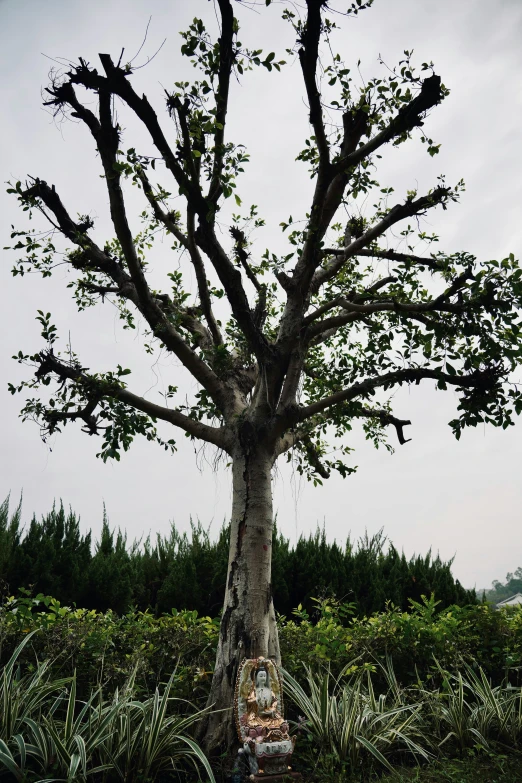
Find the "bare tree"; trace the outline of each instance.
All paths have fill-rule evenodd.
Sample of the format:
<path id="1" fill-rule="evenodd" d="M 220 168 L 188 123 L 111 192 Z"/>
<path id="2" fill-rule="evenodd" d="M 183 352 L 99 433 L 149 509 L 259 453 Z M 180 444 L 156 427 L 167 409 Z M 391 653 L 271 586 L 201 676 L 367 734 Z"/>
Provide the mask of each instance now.
<path id="1" fill-rule="evenodd" d="M 458 417 L 450 423 L 458 438 L 463 427 L 485 421 L 506 428 L 522 407 L 521 395 L 508 377 L 520 361 L 520 322 L 521 272 L 514 258 L 480 263 L 470 253 L 418 252 L 419 245 L 430 248 L 435 237 L 427 235 L 419 221 L 429 211 L 457 201 L 464 184 L 449 187 L 441 177 L 427 193 L 410 192 L 397 199 L 390 188 L 379 188 L 374 171 L 384 144 L 400 145 L 417 133 L 432 156 L 439 148 L 424 132 L 425 116 L 449 94 L 431 65 L 424 63 L 419 77 L 408 53 L 398 67 L 356 89 L 340 56 L 331 54 L 330 35 L 335 23 L 326 18 L 326 0 L 307 0 L 302 13 L 284 11 L 297 40 L 289 55 L 299 58 L 312 133 L 298 157 L 310 166 L 312 181 L 309 212 L 303 221 L 280 223 L 289 244 L 287 255 L 253 256 L 250 231 L 263 225 L 254 208 L 244 217 L 234 216 L 227 243 L 215 227 L 224 200 L 236 194 L 236 179 L 248 157 L 243 147 L 227 139 L 226 128 L 232 79 L 248 90 L 248 71 L 258 66 L 280 73 L 284 61 L 241 46 L 231 0 L 218 0 L 220 35 L 214 42 L 200 19 L 183 35 L 182 51 L 202 72 L 199 82 L 178 82 L 165 100 L 174 123 L 164 130 L 147 98 L 133 90 L 133 68 L 101 53 L 101 71 L 82 60 L 48 87 L 46 105 L 81 122 L 92 136 L 103 170 L 115 235 L 102 246 L 92 239 L 92 221 L 87 217 L 74 218 L 54 187 L 37 178 L 10 188 L 26 210 L 39 211 L 50 222 L 52 233 L 45 238 L 29 231 L 14 232 L 24 256 L 15 264 L 14 274 L 37 270 L 51 275 L 59 235 L 73 247 L 64 256 L 75 275 L 74 293 L 79 309 L 111 300 L 130 325 L 136 314 L 148 324 L 152 343 L 171 353 L 196 380 L 200 390 L 191 406 L 159 405 L 132 392 L 125 381 L 130 370 L 91 371 L 69 350 L 58 351 L 57 335 L 49 314 L 38 313 L 47 347 L 30 357 L 20 352 L 18 361 L 35 366 L 35 376 L 10 389 L 43 391 L 27 401 L 21 415 L 39 421 L 44 437 L 77 420 L 86 432 L 103 434 L 102 459 L 117 458 L 138 433 L 172 448 L 156 431 L 156 421 L 166 422 L 229 455 L 232 464 L 233 490 L 228 578 L 210 701 L 220 707 L 230 707 L 238 662 L 246 655 L 280 656 L 271 588 L 272 471 L 279 456 L 292 453 L 298 468 L 318 483 L 334 470 L 349 474 L 344 437 L 357 419 L 377 444 L 385 439 L 385 428 L 393 427 L 401 445 L 408 420 L 395 416 L 388 397 L 399 386 L 429 380 L 441 390 L 451 386 L 459 396 Z M 182 272 L 171 262 L 163 266 L 171 285 L 168 293 L 152 289 L 145 259 L 146 249 L 160 229 L 170 235 Z M 132 113 L 143 124 L 158 152 L 154 157 L 121 151 L 122 133 L 116 110 Z M 128 177 L 141 189 L 148 212 L 145 227 L 137 234 L 127 214 L 123 183 Z M 213 747 L 229 738 L 233 723 L 217 715 L 208 726 L 207 747 Z M 402 252 L 389 249 L 390 228 L 401 224 Z M 372 214 L 362 213 L 358 205 L 368 193 L 378 194 Z M 182 280 L 191 265 L 198 293 L 187 291 Z M 80 88 L 97 96 L 95 111 L 78 97 Z M 182 196 L 184 212 L 172 208 L 170 187 Z M 357 0 L 347 14 L 355 14 L 372 3 Z M 327 450 L 327 440 L 342 439 L 335 453 Z M 228 320 L 216 316 L 217 299 L 220 313 L 228 306 Z"/>

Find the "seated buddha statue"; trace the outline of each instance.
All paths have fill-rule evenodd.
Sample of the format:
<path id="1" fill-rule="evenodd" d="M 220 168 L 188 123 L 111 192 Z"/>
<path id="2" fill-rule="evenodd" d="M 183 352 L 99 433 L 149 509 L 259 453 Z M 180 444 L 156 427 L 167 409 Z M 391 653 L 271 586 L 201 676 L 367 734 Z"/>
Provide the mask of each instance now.
<path id="1" fill-rule="evenodd" d="M 250 736 L 252 736 L 251 730 L 255 730 L 256 734 L 268 741 L 273 737 L 279 739 L 288 736 L 288 725 L 278 710 L 278 701 L 274 692 L 270 686 L 268 670 L 261 663 L 258 668 L 254 670 L 255 678 L 253 678 L 252 687 L 247 698 L 246 728 Z"/>
<path id="2" fill-rule="evenodd" d="M 296 737 L 289 737 L 289 725 L 283 718 L 282 685 L 278 669 L 273 661 L 260 656 L 256 658 L 243 659 L 237 675 L 234 702 L 234 713 L 238 738 L 241 743 L 238 753 L 238 768 L 245 764 L 250 774 L 250 779 L 259 780 L 259 776 L 287 775 L 292 772 L 289 764 L 294 748 Z"/>

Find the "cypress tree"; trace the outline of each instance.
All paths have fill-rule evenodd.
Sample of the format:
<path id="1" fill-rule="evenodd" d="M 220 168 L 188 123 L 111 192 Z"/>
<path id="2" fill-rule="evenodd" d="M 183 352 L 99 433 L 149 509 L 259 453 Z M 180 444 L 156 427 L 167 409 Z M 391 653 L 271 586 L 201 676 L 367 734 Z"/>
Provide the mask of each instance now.
<path id="1" fill-rule="evenodd" d="M 173 522 L 167 536 L 157 535 L 153 544 L 149 536 L 128 546 L 126 536 L 111 529 L 104 509 L 101 537 L 91 555 L 91 534 L 81 535 L 79 519 L 71 510 L 66 514 L 62 503 L 38 521 L 34 515 L 26 532 L 21 529 L 21 504 L 9 519 L 8 497 L 0 507 L 0 589 L 14 593 L 21 587 L 52 595 L 62 602 L 105 611 L 109 608 L 121 613 L 133 605 L 140 610 L 151 609 L 157 613 L 170 612 L 173 608 L 195 610 L 201 615 L 217 616 L 222 603 L 227 575 L 229 527 L 224 525 L 214 541 L 200 522 L 191 523 L 190 534 L 179 532 Z M 299 603 L 312 615 L 315 605 L 312 599 L 331 596 L 341 601 L 355 602 L 359 615 L 383 610 L 387 600 L 407 611 L 410 599 L 420 601 L 422 596 L 434 592 L 441 608 L 453 604 L 463 605 L 477 602 L 475 591 L 466 591 L 451 573 L 453 559 L 445 563 L 428 553 L 408 559 L 386 540 L 382 530 L 372 536 L 366 534 L 354 546 L 348 536 L 344 546 L 327 540 L 324 529 L 299 539 L 294 547 L 274 528 L 272 540 L 272 566 L 273 592 L 278 613 L 289 617 Z M 522 569 L 517 569 L 500 588 L 517 592 L 522 586 Z"/>
<path id="2" fill-rule="evenodd" d="M 10 497 L 8 496 L 0 506 L 0 596 L 8 593 L 14 589 L 16 569 L 16 562 L 20 549 L 21 529 L 20 525 L 21 521 L 21 517 L 22 497 L 10 519 L 9 517 L 9 507 Z"/>
<path id="3" fill-rule="evenodd" d="M 131 576 L 132 572 L 129 555 L 126 546 L 126 537 L 119 530 L 114 541 L 114 533 L 110 529 L 104 507 L 102 532 L 100 539 L 97 543 L 95 553 L 90 563 L 87 575 L 87 589 L 85 599 L 85 606 L 104 612 L 111 609 L 118 613 L 124 613 L 130 608 L 132 597 Z"/>

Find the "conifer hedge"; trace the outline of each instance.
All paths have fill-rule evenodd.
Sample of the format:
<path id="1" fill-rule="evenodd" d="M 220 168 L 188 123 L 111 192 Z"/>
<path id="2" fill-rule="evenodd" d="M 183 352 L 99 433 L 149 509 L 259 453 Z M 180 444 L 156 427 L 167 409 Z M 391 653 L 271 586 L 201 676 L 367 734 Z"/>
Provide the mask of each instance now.
<path id="1" fill-rule="evenodd" d="M 100 538 L 95 543 L 90 531 L 82 533 L 79 517 L 71 510 L 66 512 L 62 502 L 38 520 L 35 515 L 27 527 L 22 524 L 21 503 L 10 516 L 8 497 L 0 507 L 0 594 L 16 596 L 21 587 L 35 594 L 51 595 L 62 604 L 104 612 L 110 609 L 120 615 L 134 608 L 140 611 L 150 610 L 156 617 L 173 609 L 195 611 L 201 616 L 216 616 L 222 607 L 228 560 L 228 528 L 224 525 L 214 539 L 199 521 L 191 524 L 191 534 L 180 533 L 173 522 L 169 535 L 129 543 L 125 534 L 111 528 L 104 513 Z M 452 561 L 445 562 L 429 553 L 408 559 L 386 540 L 382 532 L 354 543 L 348 538 L 344 546 L 327 540 L 324 530 L 300 539 L 294 547 L 276 530 L 273 537 L 273 588 L 276 611 L 288 617 L 300 603 L 310 614 L 313 610 L 313 598 L 335 597 L 343 602 L 353 603 L 355 614 L 361 616 L 384 610 L 387 600 L 403 611 L 408 609 L 410 599 L 420 601 L 422 595 L 435 594 L 442 608 L 453 605 L 464 606 L 478 602 L 474 590 L 465 590 L 451 572 Z"/>

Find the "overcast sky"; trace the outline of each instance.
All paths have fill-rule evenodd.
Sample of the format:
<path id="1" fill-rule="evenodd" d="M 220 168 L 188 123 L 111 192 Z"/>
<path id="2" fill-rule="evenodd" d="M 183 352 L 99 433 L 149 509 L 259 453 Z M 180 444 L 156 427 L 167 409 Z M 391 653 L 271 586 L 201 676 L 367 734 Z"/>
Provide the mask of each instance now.
<path id="1" fill-rule="evenodd" d="M 373 8 L 356 19 L 342 20 L 336 46 L 353 67 L 359 58 L 365 79 L 379 74 L 378 55 L 393 66 L 407 49 L 414 49 L 417 63 L 432 60 L 452 94 L 430 116 L 425 129 L 443 148 L 433 160 L 417 142 L 385 153 L 380 182 L 394 187 L 398 196 L 418 184 L 423 192 L 443 171 L 452 185 L 463 176 L 468 187 L 460 205 L 430 213 L 427 228 L 440 234 L 440 250 L 466 250 L 484 259 L 502 258 L 511 251 L 519 258 L 522 247 L 522 2 L 513 0 L 376 0 Z M 0 496 L 24 494 L 24 518 L 48 510 L 57 497 L 81 515 L 83 526 L 99 533 L 104 501 L 112 524 L 124 528 L 131 539 L 148 532 L 168 532 L 170 520 L 186 530 L 191 514 L 216 531 L 228 514 L 231 498 L 230 483 L 225 468 L 214 469 L 212 451 L 197 451 L 179 433 L 177 455 L 169 456 L 158 447 L 139 440 L 118 464 L 104 464 L 94 457 L 101 443 L 71 426 L 50 444 L 42 445 L 36 425 L 19 421 L 20 398 L 7 393 L 7 382 L 29 377 L 10 357 L 20 349 L 30 353 L 42 348 L 35 310 L 50 311 L 65 342 L 69 336 L 85 367 L 102 371 L 120 364 L 133 368 L 131 390 L 159 401 L 158 392 L 170 383 L 191 391 L 191 382 L 180 381 L 177 364 L 164 358 L 154 363 L 140 351 L 138 335 L 123 332 L 110 304 L 78 316 L 65 286 L 70 279 L 62 268 L 50 282 L 39 277 L 11 278 L 13 254 L 3 251 L 0 267 L 1 327 L 0 375 L 1 425 Z M 275 505 L 280 529 L 293 540 L 325 523 L 329 536 L 342 541 L 381 529 L 407 555 L 433 550 L 446 559 L 455 555 L 454 573 L 467 586 L 483 587 L 522 564 L 522 421 L 505 433 L 489 427 L 466 431 L 457 443 L 446 423 L 455 416 L 456 398 L 452 392 L 441 393 L 423 385 L 395 394 L 394 414 L 413 420 L 408 435 L 414 439 L 391 456 L 385 450 L 375 451 L 358 432 L 353 436 L 355 475 L 343 480 L 335 476 L 315 489 L 283 463 L 275 475 Z M 193 77 L 192 67 L 179 53 L 179 32 L 197 14 L 215 31 L 214 4 L 199 0 L 0 0 L 0 46 L 3 114 L 0 165 L 3 180 L 33 175 L 54 183 L 71 212 L 95 215 L 99 237 L 111 237 L 105 192 L 90 137 L 76 123 L 57 124 L 41 105 L 40 93 L 54 58 L 82 56 L 94 64 L 99 51 L 130 59 L 139 48 L 150 15 L 149 37 L 136 63 L 143 63 L 167 40 L 155 59 L 132 78 L 137 91 L 146 93 L 168 129 L 162 93 L 180 79 Z M 255 72 L 232 87 L 229 138 L 246 143 L 252 158 L 239 190 L 245 204 L 257 203 L 268 224 L 255 245 L 259 251 L 280 241 L 278 224 L 289 215 L 304 216 L 312 190 L 304 165 L 293 162 L 308 132 L 306 107 L 297 63 L 280 73 Z M 280 20 L 285 3 L 274 2 L 266 11 L 262 2 L 256 10 L 235 3 L 245 44 L 281 55 L 293 42 L 291 28 Z M 2 246 L 9 244 L 10 224 L 25 225 L 13 199 L 1 192 Z M 123 117 L 125 148 L 149 144 L 143 133 Z M 131 206 L 142 209 L 138 194 L 131 194 Z M 158 272 L 162 249 L 154 257 L 154 273 Z M 332 4 L 341 11 L 349 4 L 345 1 Z"/>

